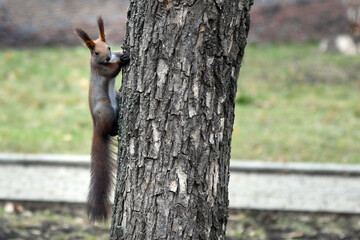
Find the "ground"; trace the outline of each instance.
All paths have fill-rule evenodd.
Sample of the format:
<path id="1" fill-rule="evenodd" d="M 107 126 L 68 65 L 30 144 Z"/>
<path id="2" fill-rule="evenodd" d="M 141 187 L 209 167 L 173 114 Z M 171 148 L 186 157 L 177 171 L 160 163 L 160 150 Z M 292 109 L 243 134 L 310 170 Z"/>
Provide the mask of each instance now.
<path id="1" fill-rule="evenodd" d="M 360 239 L 360 216 L 356 215 L 345 215 L 341 214 L 278 212 L 267 211 L 231 210 L 227 228 L 227 239 L 232 240 L 247 240 L 251 239 L 258 240 L 306 239 L 327 240 L 353 240 Z M 108 239 L 108 224 L 103 224 L 96 226 L 87 223 L 86 217 L 83 205 L 75 204 L 70 205 L 66 204 L 24 204 L 2 203 L 2 207 L 0 207 L 0 239 L 3 240 L 17 239 L 40 240 L 44 239 L 67 240 L 83 239 L 88 240 L 97 240 Z"/>
<path id="2" fill-rule="evenodd" d="M 299 239 L 306 240 L 337 240 L 341 239 L 346 240 L 351 240 L 360 239 L 360 216 L 354 215 L 315 213 L 283 212 L 261 211 L 232 211 L 230 215 L 227 231 L 228 239 L 235 240 L 250 240 L 248 239 L 265 240 Z"/>

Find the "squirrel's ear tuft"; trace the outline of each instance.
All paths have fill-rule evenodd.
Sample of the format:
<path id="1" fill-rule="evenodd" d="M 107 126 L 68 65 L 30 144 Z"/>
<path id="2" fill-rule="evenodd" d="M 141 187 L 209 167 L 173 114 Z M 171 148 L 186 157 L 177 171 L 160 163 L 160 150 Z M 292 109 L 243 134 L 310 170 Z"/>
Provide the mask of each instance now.
<path id="1" fill-rule="evenodd" d="M 90 50 L 93 50 L 95 48 L 95 44 L 94 42 L 84 30 L 80 28 L 75 28 L 74 31 L 77 36 L 81 39 L 83 40 L 83 41 Z"/>
<path id="2" fill-rule="evenodd" d="M 100 39 L 104 42 L 106 41 L 105 38 L 104 24 L 103 20 L 101 16 L 99 16 L 97 21 L 99 29 L 100 35 Z"/>

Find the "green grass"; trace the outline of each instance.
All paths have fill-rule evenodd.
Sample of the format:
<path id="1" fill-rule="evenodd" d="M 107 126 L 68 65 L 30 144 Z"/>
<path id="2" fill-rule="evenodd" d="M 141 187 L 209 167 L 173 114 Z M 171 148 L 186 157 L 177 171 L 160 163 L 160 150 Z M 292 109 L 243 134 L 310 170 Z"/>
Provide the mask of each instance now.
<path id="1" fill-rule="evenodd" d="M 0 152 L 25 152 L 32 153 L 39 152 L 62 153 L 86 153 L 89 149 L 89 140 L 91 136 L 91 122 L 87 104 L 88 73 L 88 52 L 81 48 L 66 49 L 58 48 L 45 48 L 41 49 L 21 50 L 12 49 L 3 51 L 0 54 L 0 75 L 1 79 L 0 100 L 1 109 L 0 118 Z"/>
<path id="2" fill-rule="evenodd" d="M 251 45 L 247 47 L 239 79 L 232 149 L 232 159 L 255 159 L 273 161 L 296 161 L 360 163 L 360 150 L 358 146 L 360 138 L 360 57 L 351 57 L 332 54 L 320 54 L 315 43 L 305 45 L 271 45 L 261 46 Z M 9 49 L 0 51 L 0 152 L 53 153 L 64 153 L 89 154 L 92 127 L 87 102 L 87 94 L 89 74 L 88 51 L 82 47 L 71 48 Z"/>
<path id="3" fill-rule="evenodd" d="M 315 45 L 257 46 L 248 46 L 240 75 L 235 122 L 234 127 L 232 147 L 232 158 L 239 159 L 256 159 L 287 162 L 298 161 L 352 163 L 360 163 L 360 149 L 358 144 L 360 139 L 360 57 L 352 57 L 319 53 Z"/>

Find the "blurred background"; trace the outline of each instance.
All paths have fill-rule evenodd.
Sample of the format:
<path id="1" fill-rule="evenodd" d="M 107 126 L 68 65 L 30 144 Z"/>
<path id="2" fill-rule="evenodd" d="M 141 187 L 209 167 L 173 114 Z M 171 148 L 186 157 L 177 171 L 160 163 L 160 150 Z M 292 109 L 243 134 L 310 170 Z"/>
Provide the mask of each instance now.
<path id="1" fill-rule="evenodd" d="M 359 161 L 358 143 L 360 139 L 359 124 L 360 111 L 359 104 L 359 41 L 359 2 L 355 0 L 278 0 L 261 1 L 257 0 L 251 10 L 251 27 L 248 45 L 241 70 L 238 86 L 236 121 L 233 137 L 232 158 L 237 159 L 280 161 L 306 161 L 355 163 Z M 98 35 L 96 16 L 103 15 L 105 22 L 108 41 L 113 49 L 120 48 L 125 33 L 127 1 L 114 0 L 100 1 L 42 0 L 18 1 L 0 0 L 0 71 L 1 77 L 0 102 L 1 106 L 0 127 L 0 152 L 88 154 L 90 148 L 88 140 L 91 136 L 91 120 L 88 113 L 87 96 L 89 73 L 88 52 L 72 32 L 73 26 L 82 26 L 95 39 Z"/>
<path id="2" fill-rule="evenodd" d="M 251 10 L 251 27 L 239 78 L 232 146 L 232 161 L 290 164 L 294 163 L 331 164 L 355 166 L 360 163 L 360 36 L 360 0 L 256 0 Z M 95 19 L 101 15 L 104 19 L 108 43 L 115 49 L 120 49 L 126 28 L 128 0 L 0 0 L 0 153 L 33 153 L 89 155 L 92 123 L 88 108 L 87 95 L 89 80 L 89 52 L 73 34 L 73 28 L 80 25 L 94 38 L 99 37 Z M 356 215 L 280 212 L 245 210 L 231 213 L 229 239 L 357 239 L 360 234 L 360 218 Z M 0 217 L 0 239 L 54 239 L 55 235 L 62 239 L 106 239 L 107 226 L 88 227 L 83 212 L 78 213 L 69 205 L 57 205 L 49 210 L 31 212 L 21 199 L 14 202 L 3 198 Z M 0 193 L 11 186 L 4 181 L 0 187 Z M 339 196 L 339 205 L 348 204 Z M 7 162 L 0 170 L 9 171 Z M 357 195 L 348 197 L 358 202 Z M 41 202 L 39 209 L 45 209 Z M 286 222 L 294 223 L 291 227 Z"/>

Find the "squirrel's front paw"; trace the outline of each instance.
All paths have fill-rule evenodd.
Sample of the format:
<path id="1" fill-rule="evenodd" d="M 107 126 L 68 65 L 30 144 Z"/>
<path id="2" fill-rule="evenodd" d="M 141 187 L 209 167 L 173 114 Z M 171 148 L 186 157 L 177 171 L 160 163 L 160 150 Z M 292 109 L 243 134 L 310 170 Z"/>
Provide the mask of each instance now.
<path id="1" fill-rule="evenodd" d="M 124 52 L 123 53 L 120 57 L 121 62 L 124 64 L 128 62 L 129 62 L 130 58 L 128 54 L 129 53 Z"/>

